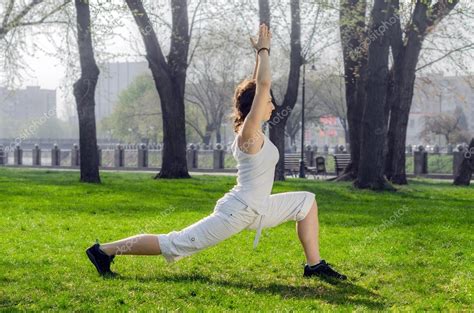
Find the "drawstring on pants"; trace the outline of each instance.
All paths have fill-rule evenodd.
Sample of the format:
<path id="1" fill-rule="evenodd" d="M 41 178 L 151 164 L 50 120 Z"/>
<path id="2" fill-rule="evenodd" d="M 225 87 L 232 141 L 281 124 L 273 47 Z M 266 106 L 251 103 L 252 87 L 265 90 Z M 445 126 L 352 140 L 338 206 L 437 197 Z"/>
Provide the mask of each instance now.
<path id="1" fill-rule="evenodd" d="M 257 247 L 259 240 L 260 237 L 262 232 L 262 225 L 263 215 L 260 215 L 259 218 L 259 223 L 258 227 L 254 241 L 253 246 L 254 250 Z"/>
<path id="2" fill-rule="evenodd" d="M 262 223 L 264 215 L 265 214 L 259 214 L 259 221 L 257 230 L 256 235 L 254 239 L 253 246 L 254 250 L 257 247 L 259 240 L 261 236 L 262 230 Z M 248 206 L 246 203 L 235 197 L 233 198 L 240 202 Z"/>

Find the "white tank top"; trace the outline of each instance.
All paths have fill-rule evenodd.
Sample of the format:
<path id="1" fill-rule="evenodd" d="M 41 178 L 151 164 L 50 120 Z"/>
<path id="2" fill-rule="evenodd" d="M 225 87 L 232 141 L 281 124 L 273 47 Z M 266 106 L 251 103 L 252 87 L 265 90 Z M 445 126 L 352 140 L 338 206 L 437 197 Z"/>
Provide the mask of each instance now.
<path id="1" fill-rule="evenodd" d="M 265 134 L 260 132 L 264 139 L 263 145 L 257 153 L 253 154 L 249 154 L 242 151 L 238 146 L 237 134 L 231 146 L 234 159 L 237 161 L 237 183 L 226 195 L 233 196 L 259 213 L 265 215 L 268 205 L 268 198 L 271 193 L 274 180 L 275 167 L 279 159 L 279 152 L 277 148 Z"/>

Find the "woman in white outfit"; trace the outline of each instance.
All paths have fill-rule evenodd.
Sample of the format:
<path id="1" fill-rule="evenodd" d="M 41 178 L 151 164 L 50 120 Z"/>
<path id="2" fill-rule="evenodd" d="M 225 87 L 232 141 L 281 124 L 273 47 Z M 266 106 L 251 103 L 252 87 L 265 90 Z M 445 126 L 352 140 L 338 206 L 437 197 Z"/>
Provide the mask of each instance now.
<path id="1" fill-rule="evenodd" d="M 262 229 L 273 227 L 290 220 L 296 221 L 297 232 L 306 256 L 306 264 L 304 268 L 304 277 L 317 276 L 324 278 L 334 278 L 343 280 L 347 277 L 336 272 L 325 261 L 320 259 L 319 248 L 319 236 L 318 211 L 314 193 L 305 191 L 281 193 L 271 195 L 275 166 L 279 159 L 278 149 L 261 130 L 262 122 L 268 121 L 275 108 L 270 95 L 271 79 L 269 60 L 271 33 L 266 25 L 262 23 L 259 30 L 258 40 L 250 39 L 257 52 L 257 61 L 252 79 L 244 81 L 236 87 L 233 110 L 235 139 L 231 147 L 233 155 L 237 162 L 237 184 L 221 198 L 217 202 L 212 214 L 180 231 L 173 231 L 167 234 L 142 234 L 110 243 L 102 244 L 97 243 L 86 250 L 87 255 L 101 275 L 115 275 L 110 269 L 110 264 L 116 255 L 163 255 L 168 262 L 173 262 L 214 245 L 245 229 L 257 230 L 253 247 L 257 246 Z"/>

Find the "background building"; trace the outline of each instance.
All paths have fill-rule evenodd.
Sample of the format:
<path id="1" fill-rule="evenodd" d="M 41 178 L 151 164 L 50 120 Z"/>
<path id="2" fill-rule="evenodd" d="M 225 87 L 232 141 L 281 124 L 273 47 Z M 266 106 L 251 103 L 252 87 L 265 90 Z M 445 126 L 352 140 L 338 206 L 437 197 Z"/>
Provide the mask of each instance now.
<path id="1" fill-rule="evenodd" d="M 117 103 L 119 94 L 124 90 L 135 80 L 137 76 L 150 73 L 147 62 L 118 62 L 114 63 L 105 63 L 100 65 L 100 74 L 98 83 L 96 89 L 96 104 L 95 113 L 97 122 L 100 122 L 102 119 L 111 115 L 115 106 Z"/>
<path id="2" fill-rule="evenodd" d="M 344 129 L 341 124 L 339 119 L 334 116 L 328 115 L 323 117 L 319 118 L 319 126 L 316 130 L 315 137 L 311 142 L 311 144 L 315 144 L 322 147 L 322 146 L 327 145 L 331 147 L 337 145 L 342 145 L 346 144 L 345 139 L 346 141 Z"/>
<path id="3" fill-rule="evenodd" d="M 27 86 L 26 89 L 11 90 L 4 88 L 0 88 L 0 105 L 4 118 L 8 118 L 14 121 L 24 121 L 43 117 L 46 113 L 50 117 L 57 117 L 56 109 L 56 90 L 41 89 L 39 86 Z M 54 114 L 51 115 L 52 111 Z"/>

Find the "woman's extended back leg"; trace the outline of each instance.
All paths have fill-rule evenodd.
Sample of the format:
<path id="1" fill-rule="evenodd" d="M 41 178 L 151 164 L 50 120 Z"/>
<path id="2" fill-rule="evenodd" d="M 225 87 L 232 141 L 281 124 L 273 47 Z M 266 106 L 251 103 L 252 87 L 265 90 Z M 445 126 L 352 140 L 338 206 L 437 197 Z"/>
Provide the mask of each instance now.
<path id="1" fill-rule="evenodd" d="M 137 235 L 116 241 L 99 245 L 100 249 L 108 255 L 158 255 L 162 254 L 168 262 L 172 262 L 195 253 L 218 243 L 239 232 L 247 227 L 255 218 L 255 214 L 244 205 L 227 202 L 228 207 L 221 207 L 210 215 L 185 228 L 180 231 L 172 231 L 167 234 L 143 234 Z"/>

